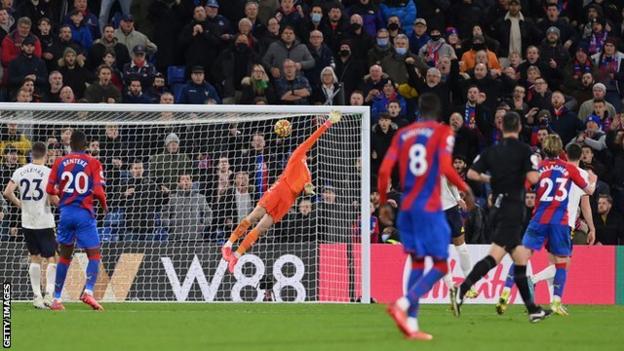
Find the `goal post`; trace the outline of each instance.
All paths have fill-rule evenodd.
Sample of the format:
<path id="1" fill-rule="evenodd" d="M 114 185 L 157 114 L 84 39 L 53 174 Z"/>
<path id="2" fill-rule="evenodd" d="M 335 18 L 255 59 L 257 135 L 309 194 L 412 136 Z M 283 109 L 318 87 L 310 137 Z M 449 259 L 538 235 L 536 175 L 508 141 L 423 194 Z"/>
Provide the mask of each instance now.
<path id="1" fill-rule="evenodd" d="M 103 301 L 180 302 L 226 301 L 371 302 L 370 231 L 370 118 L 368 107 L 335 106 L 77 104 L 40 104 L 0 103 L 2 170 L 4 188 L 12 171 L 30 158 L 30 147 L 35 140 L 49 144 L 48 164 L 69 152 L 68 139 L 72 130 L 84 130 L 89 139 L 89 151 L 102 162 L 107 183 L 106 189 L 111 211 L 96 214 L 103 255 L 95 296 Z M 237 223 L 255 207 L 259 198 L 279 176 L 291 152 L 321 125 L 333 109 L 342 112 L 342 120 L 327 130 L 308 153 L 308 164 L 317 195 L 300 196 L 284 218 L 273 226 L 241 260 L 233 275 L 227 272 L 227 263 L 221 259 L 219 249 Z M 0 231 L 0 279 L 13 283 L 14 300 L 32 300 L 32 293 L 28 276 L 28 254 L 20 231 L 14 235 L 19 225 L 19 211 L 8 203 Z M 85 254 L 78 249 L 72 261 L 63 295 L 66 300 L 76 300 L 84 283 Z M 279 119 L 287 119 L 292 125 L 292 134 L 281 138 L 272 129 Z"/>

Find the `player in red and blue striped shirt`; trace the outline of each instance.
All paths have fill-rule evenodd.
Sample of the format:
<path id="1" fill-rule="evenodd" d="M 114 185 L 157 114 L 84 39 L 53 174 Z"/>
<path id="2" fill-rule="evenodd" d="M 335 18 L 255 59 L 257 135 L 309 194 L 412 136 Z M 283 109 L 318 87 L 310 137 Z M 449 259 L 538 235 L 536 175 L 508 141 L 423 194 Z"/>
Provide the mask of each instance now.
<path id="1" fill-rule="evenodd" d="M 81 131 L 73 131 L 70 142 L 72 152 L 56 161 L 52 168 L 46 190 L 47 194 L 59 196 L 60 217 L 58 227 L 57 240 L 60 245 L 60 256 L 57 268 L 54 296 L 54 301 L 50 308 L 54 310 L 64 310 L 61 300 L 61 295 L 75 245 L 85 250 L 89 260 L 86 271 L 86 285 L 81 300 L 96 310 L 103 310 L 102 306 L 93 298 L 93 291 L 97 277 L 101 258 L 99 236 L 97 231 L 95 211 L 93 202 L 94 198 L 98 200 L 102 208 L 107 212 L 106 195 L 104 189 L 105 184 L 101 165 L 98 160 L 85 153 L 87 145 L 86 135 Z"/>
<path id="2" fill-rule="evenodd" d="M 543 142 L 543 150 L 547 157 L 539 166 L 538 170 L 540 174 L 537 193 L 537 204 L 534 211 L 534 215 L 528 226 L 523 237 L 522 245 L 533 251 L 540 250 L 546 241 L 548 242 L 548 250 L 555 258 L 556 273 L 553 282 L 554 288 L 553 295 L 561 297 L 567 276 L 566 268 L 570 259 L 572 246 L 568 216 L 568 206 L 569 196 L 573 183 L 589 195 L 592 195 L 595 189 L 597 177 L 591 172 L 588 177 L 589 183 L 583 178 L 577 167 L 558 158 L 563 148 L 561 138 L 557 135 L 549 135 Z"/>
<path id="3" fill-rule="evenodd" d="M 431 335 L 419 331 L 417 317 L 420 297 L 429 291 L 435 283 L 447 273 L 448 248 L 450 240 L 450 229 L 441 205 L 441 176 L 443 175 L 461 191 L 466 192 L 470 189 L 453 168 L 451 155 L 454 144 L 454 136 L 451 128 L 436 121 L 439 117 L 441 107 L 437 96 L 430 94 L 423 94 L 419 101 L 421 115 L 424 121 L 415 123 L 400 130 L 396 134 L 380 168 L 378 183 L 381 204 L 385 204 L 389 181 L 394 165 L 398 160 L 400 178 L 403 191 L 398 219 L 398 226 L 403 246 L 412 259 L 412 268 L 408 284 L 408 294 L 389 306 L 388 311 L 399 327 L 408 338 L 422 340 L 432 340 Z M 424 261 L 426 256 L 433 257 L 433 268 L 424 275 Z"/>

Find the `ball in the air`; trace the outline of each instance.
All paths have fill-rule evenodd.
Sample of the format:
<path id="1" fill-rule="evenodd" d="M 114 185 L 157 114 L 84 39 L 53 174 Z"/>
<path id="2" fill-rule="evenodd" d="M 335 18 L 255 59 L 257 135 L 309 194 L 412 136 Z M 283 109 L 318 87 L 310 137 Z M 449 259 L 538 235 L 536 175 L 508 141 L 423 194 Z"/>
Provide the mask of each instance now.
<path id="1" fill-rule="evenodd" d="M 283 138 L 287 137 L 291 134 L 292 130 L 292 128 L 291 123 L 287 120 L 283 119 L 276 122 L 274 127 L 274 131 L 277 136 Z"/>

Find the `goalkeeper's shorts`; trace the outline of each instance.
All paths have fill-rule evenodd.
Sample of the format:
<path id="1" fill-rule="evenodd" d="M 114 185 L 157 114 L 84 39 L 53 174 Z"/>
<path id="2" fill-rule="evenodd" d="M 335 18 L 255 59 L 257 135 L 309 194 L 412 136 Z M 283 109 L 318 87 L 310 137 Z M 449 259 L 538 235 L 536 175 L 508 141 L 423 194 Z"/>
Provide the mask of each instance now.
<path id="1" fill-rule="evenodd" d="M 298 194 L 294 194 L 286 183 L 282 182 L 275 182 L 261 198 L 258 204 L 263 207 L 272 218 L 274 223 L 279 222 L 288 212 L 296 200 Z"/>

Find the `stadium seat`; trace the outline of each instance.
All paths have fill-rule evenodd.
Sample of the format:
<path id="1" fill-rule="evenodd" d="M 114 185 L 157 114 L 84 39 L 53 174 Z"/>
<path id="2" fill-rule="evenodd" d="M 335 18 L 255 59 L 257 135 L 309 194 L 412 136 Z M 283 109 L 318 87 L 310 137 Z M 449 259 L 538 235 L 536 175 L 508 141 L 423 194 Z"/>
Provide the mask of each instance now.
<path id="1" fill-rule="evenodd" d="M 174 98 L 176 102 L 179 101 L 180 95 L 182 90 L 185 85 L 186 84 L 181 83 L 177 83 L 172 86 L 170 85 L 171 86 L 171 90 L 174 96 Z"/>
<path id="2" fill-rule="evenodd" d="M 182 84 L 186 82 L 186 71 L 185 66 L 168 66 L 167 70 L 167 74 L 168 86 L 173 88 L 174 85 L 178 84 Z"/>

